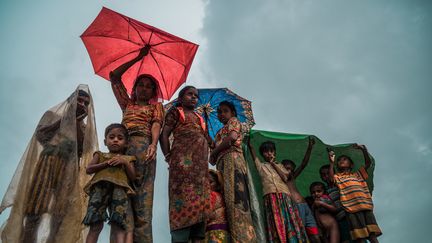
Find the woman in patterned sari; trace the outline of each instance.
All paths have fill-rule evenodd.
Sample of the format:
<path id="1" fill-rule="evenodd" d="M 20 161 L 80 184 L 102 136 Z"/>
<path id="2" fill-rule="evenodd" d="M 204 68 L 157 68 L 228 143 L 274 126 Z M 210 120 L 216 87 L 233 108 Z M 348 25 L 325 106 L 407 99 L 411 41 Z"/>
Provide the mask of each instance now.
<path id="1" fill-rule="evenodd" d="M 222 172 L 224 180 L 224 194 L 227 211 L 229 225 L 231 238 L 231 242 L 256 242 L 256 237 L 251 214 L 250 207 L 246 163 L 244 159 L 241 145 L 242 141 L 241 126 L 240 122 L 236 117 L 236 111 L 234 105 L 227 101 L 222 101 L 219 106 L 217 111 L 219 120 L 224 124 L 223 128 L 219 130 L 216 136 L 216 147 L 211 154 L 211 163 L 216 163 L 217 169 Z"/>
<path id="2" fill-rule="evenodd" d="M 169 213 L 172 242 L 199 242 L 205 238 L 205 229 L 206 215 L 210 207 L 208 169 L 209 138 L 206 131 L 206 126 L 202 117 L 194 111 L 195 106 L 198 100 L 198 90 L 192 86 L 187 86 L 179 92 L 178 106 L 170 109 L 167 113 L 165 118 L 165 122 L 161 137 L 161 147 L 165 157 L 169 165 Z M 169 136 L 173 133 L 173 141 L 170 147 Z"/>
<path id="3" fill-rule="evenodd" d="M 151 102 L 157 98 L 158 87 L 156 81 L 152 76 L 143 74 L 137 77 L 133 87 L 131 97 L 129 97 L 122 82 L 121 77 L 129 68 L 148 54 L 149 47 L 147 46 L 142 49 L 137 57 L 125 63 L 110 73 L 110 77 L 113 91 L 123 113 L 122 123 L 127 127 L 129 135 L 129 146 L 127 154 L 136 156 L 137 160 L 135 164 L 136 178 L 133 184 L 136 195 L 131 198 L 133 211 L 134 219 L 129 219 L 130 223 L 128 229 L 127 242 L 132 242 L 132 228 L 133 230 L 133 242 L 152 242 L 152 212 L 154 189 L 154 184 L 156 169 L 156 150 L 163 118 L 163 105 L 159 102 Z"/>

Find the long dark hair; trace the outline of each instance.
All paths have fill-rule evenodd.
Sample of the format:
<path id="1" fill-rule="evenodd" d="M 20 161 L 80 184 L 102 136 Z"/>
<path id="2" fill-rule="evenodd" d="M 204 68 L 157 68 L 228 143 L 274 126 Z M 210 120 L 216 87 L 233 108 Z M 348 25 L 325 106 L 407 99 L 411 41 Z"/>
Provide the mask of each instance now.
<path id="1" fill-rule="evenodd" d="M 218 114 L 220 112 L 220 108 L 221 106 L 225 106 L 229 108 L 234 115 L 234 117 L 237 117 L 237 112 L 235 107 L 233 103 L 229 101 L 225 100 L 221 102 L 220 102 L 218 107 L 217 110 Z"/>
<path id="2" fill-rule="evenodd" d="M 149 98 L 152 99 L 156 97 L 157 95 L 158 88 L 158 84 L 155 78 L 152 76 L 148 74 L 140 74 L 136 79 L 133 86 L 131 94 L 131 99 L 134 101 L 136 101 L 136 87 L 139 82 L 142 82 L 142 79 L 146 78 L 150 81 L 153 93 L 152 97 Z"/>
<path id="3" fill-rule="evenodd" d="M 192 88 L 197 90 L 196 87 L 192 86 L 186 86 L 180 90 L 178 94 L 177 101 L 176 107 L 177 105 L 177 107 L 182 106 L 181 101 L 181 100 L 185 94 L 187 90 L 192 89 Z"/>

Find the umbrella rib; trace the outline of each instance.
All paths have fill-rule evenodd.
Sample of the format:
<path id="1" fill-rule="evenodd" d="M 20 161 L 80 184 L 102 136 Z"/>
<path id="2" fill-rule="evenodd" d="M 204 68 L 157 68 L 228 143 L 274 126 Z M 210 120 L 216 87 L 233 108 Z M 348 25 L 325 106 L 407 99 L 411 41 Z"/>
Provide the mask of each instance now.
<path id="1" fill-rule="evenodd" d="M 182 63 L 167 55 L 157 50 L 153 49 L 153 52 L 155 52 L 168 58 L 176 62 L 184 67 L 186 67 L 186 65 Z"/>
<path id="2" fill-rule="evenodd" d="M 152 52 L 150 54 L 153 59 L 158 67 L 158 69 L 161 75 L 162 79 L 163 82 L 165 86 L 165 91 L 167 86 L 164 75 L 163 74 L 160 66 L 158 62 L 154 56 Z"/>
<path id="3" fill-rule="evenodd" d="M 137 78 L 140 73 L 141 67 L 142 67 L 144 62 L 144 58 L 143 58 L 140 63 L 140 65 L 137 72 L 136 76 Z"/>
<path id="4" fill-rule="evenodd" d="M 148 40 L 148 43 L 150 43 L 152 37 L 154 32 L 154 30 L 152 30 L 150 36 Z"/>
<path id="5" fill-rule="evenodd" d="M 143 38 L 138 30 L 134 25 L 135 23 L 134 22 L 130 22 L 130 26 L 135 30 L 143 43 L 144 44 L 146 44 Z"/>
<path id="6" fill-rule="evenodd" d="M 217 89 L 215 93 L 214 91 L 212 95 L 209 99 L 209 101 L 210 103 L 212 99 L 213 101 L 213 98 L 216 94 L 218 91 Z"/>
<path id="7" fill-rule="evenodd" d="M 107 38 L 120 40 L 132 43 L 141 47 L 142 45 L 138 43 L 134 42 L 130 40 L 128 40 L 121 38 L 109 36 L 103 35 L 85 35 L 87 36 L 82 36 L 82 38 L 92 37 L 95 38 Z"/>
<path id="8" fill-rule="evenodd" d="M 167 41 L 161 42 L 157 44 L 151 45 L 153 46 L 157 46 L 163 44 L 179 43 L 181 43 L 194 44 L 187 41 L 183 40 L 180 41 Z"/>
<path id="9" fill-rule="evenodd" d="M 97 73 L 101 70 L 109 65 L 114 62 L 132 53 L 140 51 L 138 50 L 134 50 L 136 51 L 132 51 L 113 60 L 112 60 L 106 64 L 100 67 L 96 72 Z"/>

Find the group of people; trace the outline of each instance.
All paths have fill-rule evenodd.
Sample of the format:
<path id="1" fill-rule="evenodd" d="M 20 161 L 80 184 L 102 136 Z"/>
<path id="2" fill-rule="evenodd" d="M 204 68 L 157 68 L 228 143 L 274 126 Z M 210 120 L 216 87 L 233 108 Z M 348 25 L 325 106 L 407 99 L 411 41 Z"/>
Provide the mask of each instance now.
<path id="1" fill-rule="evenodd" d="M 152 242 L 152 212 L 156 163 L 156 150 L 159 143 L 169 169 L 169 219 L 172 242 L 257 242 L 256 220 L 253 216 L 247 166 L 242 145 L 245 139 L 234 105 L 227 101 L 221 102 L 217 110 L 219 120 L 224 126 L 218 132 L 214 140 L 209 136 L 204 118 L 195 111 L 199 94 L 194 86 L 186 86 L 179 92 L 177 104 L 167 111 L 157 99 L 158 87 L 156 80 L 151 76 L 143 74 L 136 78 L 130 97 L 122 82 L 122 74 L 149 53 L 149 46 L 145 46 L 136 57 L 111 72 L 110 76 L 112 88 L 123 115 L 121 123 L 114 123 L 105 128 L 104 139 L 108 152 L 97 151 L 91 97 L 88 90 L 80 88 L 66 101 L 44 115 L 26 152 L 2 203 L 2 207 L 13 206 L 9 220 L 2 233 L 3 242 L 35 242 L 44 213 L 50 215 L 50 225 L 46 242 L 76 242 L 83 238 L 83 234 L 77 224 L 76 214 L 80 217 L 79 222 L 89 227 L 85 242 L 97 242 L 105 221 L 109 220 L 111 227 L 111 239 L 115 242 Z M 321 168 L 319 172 L 324 183 L 315 181 L 310 187 L 310 197 L 304 198 L 297 189 L 295 181 L 307 164 L 315 142 L 313 138 L 309 138 L 309 145 L 301 165 L 297 169 L 294 161 L 284 160 L 280 163 L 276 162 L 276 147 L 272 141 L 264 142 L 259 148 L 259 152 L 264 161 L 260 161 L 252 145 L 247 142 L 262 182 L 266 239 L 270 242 L 360 242 L 367 239 L 374 243 L 381 232 L 373 216 L 371 196 L 365 180 L 370 162 L 365 146 L 357 146 L 364 153 L 366 164 L 358 172 L 352 172 L 353 162 L 348 156 L 340 155 L 336 161 L 333 151 L 329 151 L 329 165 Z M 78 205 L 84 206 L 85 201 L 88 205 L 85 211 L 80 210 Z M 216 170 L 209 170 L 209 164 L 216 166 Z M 336 163 L 337 172 L 333 172 Z"/>

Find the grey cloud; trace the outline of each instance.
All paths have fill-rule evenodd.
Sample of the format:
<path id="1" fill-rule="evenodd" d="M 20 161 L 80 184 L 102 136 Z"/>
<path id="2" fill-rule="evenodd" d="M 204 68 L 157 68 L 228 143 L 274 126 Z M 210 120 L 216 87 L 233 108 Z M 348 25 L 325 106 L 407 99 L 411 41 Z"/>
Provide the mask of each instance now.
<path id="1" fill-rule="evenodd" d="M 424 242 L 427 236 L 427 227 L 431 213 L 427 206 L 432 198 L 427 191 L 428 176 L 432 169 L 431 138 L 432 115 L 430 109 L 432 104 L 431 61 L 431 3 L 424 1 L 328 1 L 324 2 L 310 1 L 251 1 L 208 1 L 202 34 L 207 37 L 208 50 L 204 57 L 209 78 L 220 85 L 230 87 L 243 96 L 252 99 L 258 129 L 315 134 L 328 143 L 358 142 L 367 144 L 377 160 L 374 199 L 378 221 L 384 232 L 381 242 Z"/>

